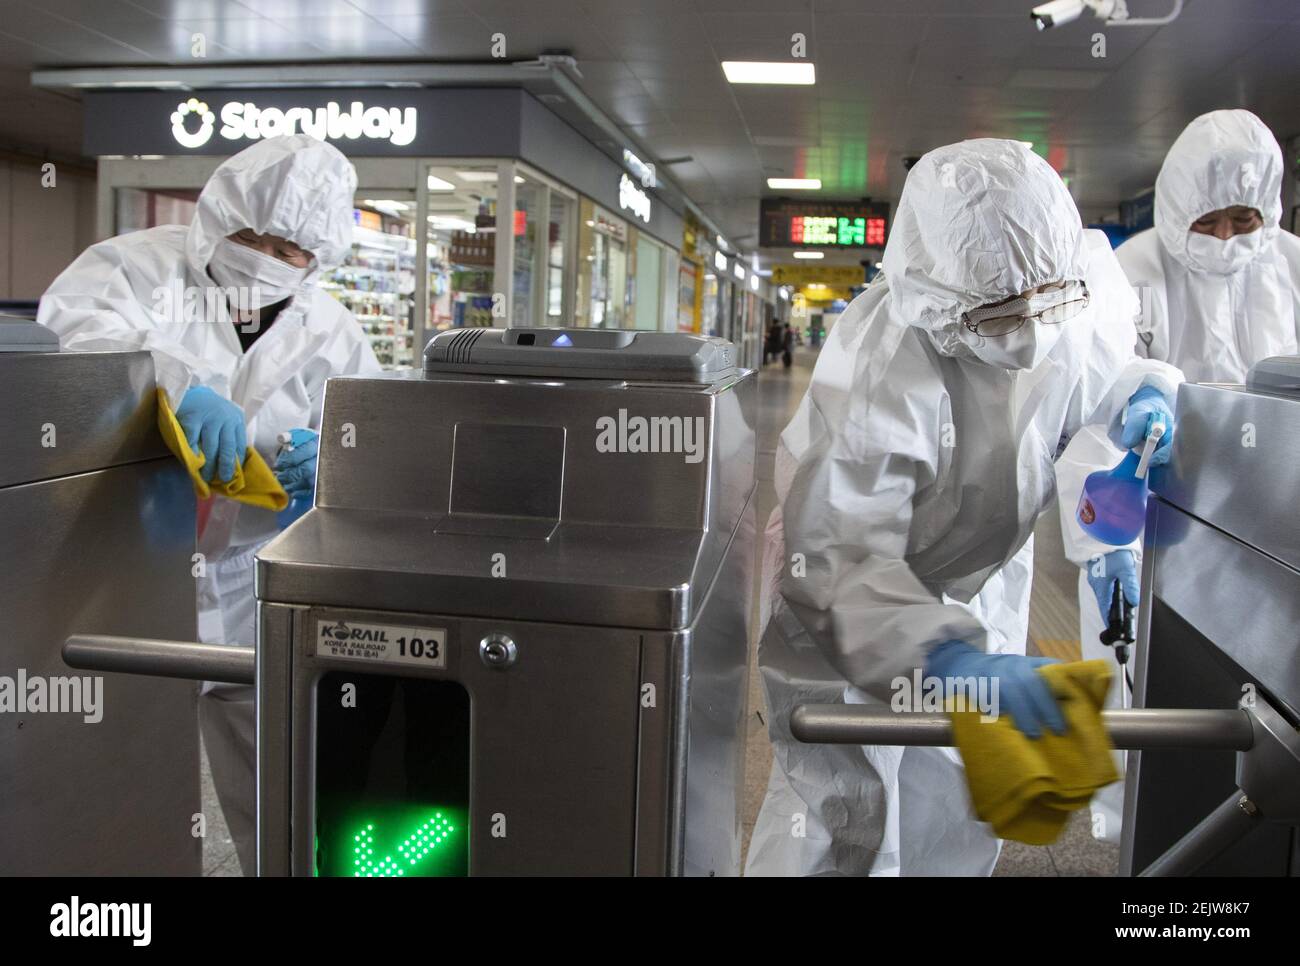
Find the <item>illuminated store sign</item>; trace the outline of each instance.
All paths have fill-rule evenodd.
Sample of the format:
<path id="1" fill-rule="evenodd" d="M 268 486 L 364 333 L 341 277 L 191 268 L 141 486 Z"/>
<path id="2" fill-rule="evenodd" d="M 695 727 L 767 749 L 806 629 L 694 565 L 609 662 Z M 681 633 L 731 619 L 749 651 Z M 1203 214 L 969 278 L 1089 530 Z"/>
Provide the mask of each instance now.
<path id="1" fill-rule="evenodd" d="M 656 175 L 654 165 L 643 161 L 627 149 L 623 149 L 623 160 L 628 169 L 633 173 L 644 188 L 652 188 L 656 186 Z"/>
<path id="2" fill-rule="evenodd" d="M 205 146 L 216 132 L 223 140 L 235 142 L 303 133 L 324 141 L 374 139 L 386 141 L 398 147 L 412 144 L 417 134 L 417 110 L 413 107 L 366 107 L 362 101 L 352 101 L 346 110 L 337 102 L 331 101 L 324 107 L 260 108 L 250 101 L 227 101 L 215 114 L 204 101 L 192 98 L 179 104 L 170 117 L 172 136 L 182 147 L 193 149 Z"/>
<path id="3" fill-rule="evenodd" d="M 637 186 L 625 172 L 621 176 L 619 186 L 619 203 L 621 208 L 630 211 L 647 223 L 651 221 L 651 201 L 648 195 Z"/>

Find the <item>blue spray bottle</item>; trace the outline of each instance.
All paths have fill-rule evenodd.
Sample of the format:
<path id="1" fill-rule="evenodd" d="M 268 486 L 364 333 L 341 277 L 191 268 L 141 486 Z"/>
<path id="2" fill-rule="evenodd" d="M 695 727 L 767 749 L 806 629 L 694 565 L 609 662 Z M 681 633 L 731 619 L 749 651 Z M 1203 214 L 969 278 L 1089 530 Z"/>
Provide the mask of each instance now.
<path id="1" fill-rule="evenodd" d="M 1114 469 L 1091 473 L 1085 480 L 1076 513 L 1080 526 L 1090 536 L 1108 545 L 1127 546 L 1140 535 L 1144 526 L 1148 493 L 1147 471 L 1151 457 L 1166 429 L 1164 421 L 1154 414 L 1148 420 L 1146 437 L 1141 453 L 1130 450 Z"/>

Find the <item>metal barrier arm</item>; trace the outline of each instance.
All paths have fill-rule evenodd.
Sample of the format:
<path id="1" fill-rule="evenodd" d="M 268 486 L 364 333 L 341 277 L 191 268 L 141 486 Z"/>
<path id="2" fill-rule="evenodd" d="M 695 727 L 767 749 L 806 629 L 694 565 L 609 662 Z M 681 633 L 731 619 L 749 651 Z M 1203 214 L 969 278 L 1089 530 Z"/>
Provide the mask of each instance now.
<path id="1" fill-rule="evenodd" d="M 1113 745 L 1119 749 L 1188 749 L 1236 751 L 1238 789 L 1139 875 L 1144 877 L 1191 875 L 1264 821 L 1300 826 L 1300 733 L 1259 695 L 1235 710 L 1185 709 L 1139 709 L 1103 711 L 1101 716 Z M 887 708 L 856 705 L 798 705 L 789 719 L 794 737 L 804 743 L 952 746 L 952 729 L 948 714 L 895 712 Z"/>
<path id="2" fill-rule="evenodd" d="M 66 639 L 62 652 L 65 663 L 71 668 L 240 684 L 253 684 L 255 680 L 255 650 L 250 646 L 213 645 L 200 643 L 98 635 L 72 635 Z"/>
<path id="3" fill-rule="evenodd" d="M 1244 710 L 1152 709 L 1103 711 L 1102 718 L 1115 748 L 1125 749 L 1195 748 L 1241 751 L 1249 749 L 1255 740 L 1250 714 Z M 953 745 L 951 721 L 946 713 L 898 713 L 882 707 L 838 705 L 800 705 L 791 714 L 791 729 L 795 738 L 804 743 L 948 746 Z"/>

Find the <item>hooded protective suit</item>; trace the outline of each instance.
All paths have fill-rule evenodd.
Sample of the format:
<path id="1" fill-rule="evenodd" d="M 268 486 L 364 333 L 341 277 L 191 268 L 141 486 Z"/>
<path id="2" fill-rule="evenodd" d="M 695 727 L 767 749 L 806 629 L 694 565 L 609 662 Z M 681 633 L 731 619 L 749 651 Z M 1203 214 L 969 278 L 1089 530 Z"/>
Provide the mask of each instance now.
<path id="1" fill-rule="evenodd" d="M 109 239 L 89 247 L 52 284 L 40 301 L 38 320 L 60 334 L 64 350 L 150 350 L 159 383 L 175 411 L 190 386 L 207 386 L 244 409 L 248 442 L 273 464 L 279 433 L 297 427 L 319 429 L 325 380 L 334 375 L 381 371 L 364 332 L 349 311 L 315 284 L 349 253 L 356 175 L 353 166 L 336 148 L 302 134 L 263 140 L 220 164 L 202 191 L 190 226 L 159 226 Z M 197 542 L 206 564 L 197 581 L 199 639 L 206 643 L 254 644 L 253 554 L 278 531 L 276 513 L 216 498 Z M 219 241 L 246 228 L 287 238 L 315 256 L 296 293 L 247 352 L 243 350 L 225 299 L 207 270 Z M 222 689 L 207 698 L 245 706 L 221 715 L 224 741 L 211 730 L 211 702 L 204 703 L 204 735 L 220 792 L 247 781 L 246 791 L 221 797 L 247 871 L 252 855 L 252 722 L 250 689 Z M 239 778 L 221 777 L 227 766 L 237 769 Z M 247 823 L 232 815 L 236 801 Z"/>
<path id="2" fill-rule="evenodd" d="M 1034 523 L 1056 494 L 1053 460 L 1071 435 L 1092 422 L 1118 433 L 1127 399 L 1141 384 L 1151 384 L 1172 400 L 1179 374 L 1165 365 L 1133 357 L 1135 300 L 1101 233 L 1082 231 L 1077 209 L 1056 172 L 1017 141 L 975 140 L 931 151 L 909 173 L 884 256 L 882 276 L 849 306 L 821 352 L 808 393 L 781 438 L 775 472 L 780 507 L 769 527 L 780 569 L 779 591 L 759 652 L 775 756 L 768 792 L 751 841 L 747 874 L 987 874 L 996 861 L 1001 843 L 972 814 L 958 757 L 952 749 L 802 745 L 789 732 L 790 710 L 805 702 L 870 703 L 888 699 L 897 678 L 909 678 L 936 645 L 957 638 L 989 652 L 1024 653 Z M 1012 370 L 981 360 L 977 337 L 962 329 L 961 313 L 1050 282 L 1086 281 L 1090 307 L 1058 327 L 1047 356 L 1030 369 Z"/>
<path id="3" fill-rule="evenodd" d="M 1176 365 L 1191 381 L 1243 383 L 1251 365 L 1264 357 L 1297 353 L 1300 312 L 1300 239 L 1280 228 L 1283 161 L 1278 143 L 1263 122 L 1246 110 L 1219 110 L 1194 119 L 1172 145 L 1155 183 L 1154 226 L 1119 246 L 1117 260 L 1143 301 L 1138 323 L 1137 354 Z M 1124 456 L 1101 435 L 1088 430 L 1075 438 L 1057 465 L 1062 495 L 1060 509 L 1067 556 L 1082 568 L 1096 555 L 1115 549 L 1088 539 L 1073 517 L 1085 476 L 1100 464 L 1115 465 Z M 1263 227 L 1233 240 L 1248 240 L 1254 255 L 1231 272 L 1198 256 L 1197 240 L 1208 246 L 1224 246 L 1218 239 L 1191 233 L 1191 226 L 1200 216 L 1237 205 L 1258 209 Z M 1113 652 L 1097 640 L 1104 626 L 1093 595 L 1082 572 L 1079 587 L 1082 656 L 1114 661 Z M 1108 841 L 1119 842 L 1124 787 L 1120 783 L 1104 789 L 1093 800 L 1094 834 Z M 1119 706 L 1120 694 L 1114 689 L 1108 706 Z"/>

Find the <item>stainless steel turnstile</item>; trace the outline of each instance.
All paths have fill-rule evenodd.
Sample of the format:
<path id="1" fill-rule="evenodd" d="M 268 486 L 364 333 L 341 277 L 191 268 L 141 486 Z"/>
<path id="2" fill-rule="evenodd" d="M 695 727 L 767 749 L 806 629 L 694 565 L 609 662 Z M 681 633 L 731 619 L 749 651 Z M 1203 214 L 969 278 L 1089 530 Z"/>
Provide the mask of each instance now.
<path id="1" fill-rule="evenodd" d="M 738 874 L 754 540 L 756 379 L 736 364 L 729 342 L 686 334 L 580 329 L 472 329 L 442 333 L 427 346 L 424 372 L 333 379 L 326 388 L 315 507 L 258 554 L 257 692 L 259 874 L 267 875 Z M 249 680 L 251 654 L 173 642 L 84 637 L 68 641 L 69 662 L 149 673 Z"/>
<path id="2" fill-rule="evenodd" d="M 1300 477 L 1300 358 L 1267 359 L 1252 370 L 1247 386 L 1185 385 L 1180 389 L 1173 460 L 1168 471 L 1152 478 L 1158 497 L 1149 505 L 1143 571 L 1144 591 L 1149 604 L 1141 610 L 1134 707 L 1230 708 L 1241 704 L 1272 708 L 1293 742 L 1300 717 L 1300 520 L 1295 509 Z M 1233 810 L 1243 780 L 1261 781 L 1265 775 L 1242 776 L 1238 759 L 1228 752 L 1200 754 L 1184 750 L 1140 751 L 1130 755 L 1121 860 L 1124 873 L 1145 869 L 1209 814 L 1249 815 L 1238 841 L 1229 843 L 1200 867 L 1205 874 L 1300 875 L 1296 822 L 1300 821 L 1300 771 L 1283 772 L 1281 760 L 1265 773 L 1290 779 L 1279 792 L 1290 796 L 1289 804 L 1261 789 L 1247 787 L 1252 803 Z"/>
<path id="3" fill-rule="evenodd" d="M 1297 828 L 1300 824 L 1300 562 L 1300 530 L 1294 505 L 1300 482 L 1300 358 L 1269 359 L 1255 367 L 1247 386 L 1184 385 L 1180 390 L 1173 458 L 1169 470 L 1152 476 L 1157 497 L 1148 506 L 1134 710 L 1104 713 L 1114 746 L 1129 750 L 1121 861 L 1122 874 L 1163 875 L 1219 874 L 1294 875 L 1300 873 Z M 949 745 L 952 739 L 946 714 L 904 714 L 859 706 L 807 705 L 796 709 L 791 721 L 794 736 L 807 742 L 896 745 Z"/>
<path id="4" fill-rule="evenodd" d="M 82 675 L 70 671 L 59 656 L 65 638 L 76 632 L 191 638 L 194 634 L 194 502 L 189 482 L 156 433 L 153 364 L 147 352 L 60 353 L 53 332 L 30 322 L 0 320 L 0 558 L 4 561 L 0 600 L 5 629 L 0 651 L 0 875 L 199 874 L 202 841 L 193 835 L 200 810 L 196 686 L 188 682 L 151 682 L 120 674 Z"/>

